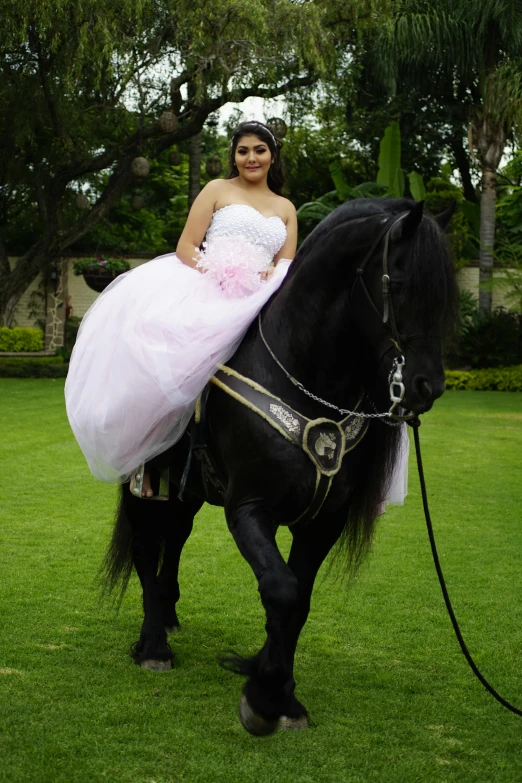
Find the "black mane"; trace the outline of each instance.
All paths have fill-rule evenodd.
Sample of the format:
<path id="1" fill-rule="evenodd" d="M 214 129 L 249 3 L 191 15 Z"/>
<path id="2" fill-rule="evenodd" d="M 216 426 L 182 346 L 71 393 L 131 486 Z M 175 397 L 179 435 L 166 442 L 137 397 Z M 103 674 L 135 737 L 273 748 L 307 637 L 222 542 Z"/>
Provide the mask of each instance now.
<path id="1" fill-rule="evenodd" d="M 436 326 L 439 333 L 444 334 L 455 324 L 458 308 L 458 291 L 446 237 L 433 216 L 425 211 L 421 222 L 416 232 L 409 252 L 404 259 L 405 295 L 415 303 L 419 320 L 429 329 Z M 304 261 L 317 251 L 322 252 L 323 248 L 319 247 L 333 230 L 345 224 L 350 238 L 354 236 L 353 222 L 372 218 L 381 219 L 382 226 L 388 220 L 412 209 L 416 202 L 407 199 L 366 198 L 353 200 L 340 206 L 316 226 L 299 247 L 285 283 L 290 281 Z M 430 252 L 426 253 L 426 247 L 430 247 Z M 345 255 L 349 261 L 349 251 Z"/>

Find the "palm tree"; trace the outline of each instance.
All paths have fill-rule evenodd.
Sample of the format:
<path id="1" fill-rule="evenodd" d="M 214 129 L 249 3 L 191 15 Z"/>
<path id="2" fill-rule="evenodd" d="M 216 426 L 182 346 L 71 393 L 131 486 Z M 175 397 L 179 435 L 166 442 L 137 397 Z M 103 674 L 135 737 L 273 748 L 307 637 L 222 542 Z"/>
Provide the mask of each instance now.
<path id="1" fill-rule="evenodd" d="M 452 86 L 454 97 L 469 104 L 469 121 L 468 134 L 471 149 L 481 168 L 480 282 L 490 281 L 493 268 L 497 171 L 508 139 L 522 129 L 522 0 L 398 0 L 396 9 L 377 40 L 377 56 L 381 74 L 392 91 L 408 89 L 408 83 L 422 86 L 433 95 L 433 86 L 442 80 Z M 491 310 L 491 288 L 481 286 L 479 300 L 480 309 Z"/>

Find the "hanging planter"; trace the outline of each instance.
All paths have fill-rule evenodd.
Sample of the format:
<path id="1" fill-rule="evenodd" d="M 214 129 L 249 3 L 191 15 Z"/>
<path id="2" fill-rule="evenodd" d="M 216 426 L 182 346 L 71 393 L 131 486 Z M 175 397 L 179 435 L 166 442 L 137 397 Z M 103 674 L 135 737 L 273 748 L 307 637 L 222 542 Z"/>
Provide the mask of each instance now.
<path id="1" fill-rule="evenodd" d="M 173 166 L 179 166 L 181 162 L 181 153 L 176 149 L 175 149 L 170 152 L 168 157 L 169 163 Z"/>
<path id="2" fill-rule="evenodd" d="M 287 126 L 283 119 L 275 117 L 268 119 L 266 124 L 272 129 L 277 139 L 282 139 L 286 136 L 287 130 Z"/>
<path id="3" fill-rule="evenodd" d="M 75 199 L 75 204 L 77 209 L 81 210 L 85 210 L 89 208 L 90 204 L 90 203 L 87 197 L 83 194 L 78 194 Z"/>
<path id="4" fill-rule="evenodd" d="M 150 171 L 150 163 L 145 157 L 139 156 L 132 160 L 131 165 L 131 171 L 133 175 L 139 178 L 143 178 L 147 177 Z"/>
<path id="5" fill-rule="evenodd" d="M 178 125 L 178 119 L 176 115 L 171 111 L 166 111 L 161 114 L 158 123 L 160 128 L 163 133 L 172 133 L 177 129 Z"/>
<path id="6" fill-rule="evenodd" d="M 145 205 L 145 201 L 143 197 L 137 194 L 133 194 L 130 200 L 131 207 L 134 211 L 138 211 L 142 209 Z"/>
<path id="7" fill-rule="evenodd" d="M 83 277 L 87 285 L 93 290 L 97 292 L 102 292 L 116 277 L 130 269 L 130 265 L 127 260 L 120 258 L 113 258 L 107 259 L 100 256 L 92 258 L 86 258 L 78 259 L 73 262 L 73 271 L 75 275 Z"/>
<path id="8" fill-rule="evenodd" d="M 219 176 L 222 171 L 222 164 L 221 160 L 217 157 L 212 157 L 207 160 L 206 165 L 206 171 L 208 176 L 215 177 Z"/>

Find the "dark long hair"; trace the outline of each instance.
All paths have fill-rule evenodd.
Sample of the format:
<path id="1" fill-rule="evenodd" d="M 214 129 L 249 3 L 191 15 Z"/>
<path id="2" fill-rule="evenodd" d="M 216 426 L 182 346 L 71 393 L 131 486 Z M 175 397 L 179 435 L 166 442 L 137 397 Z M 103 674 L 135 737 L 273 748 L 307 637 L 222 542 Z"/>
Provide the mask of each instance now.
<path id="1" fill-rule="evenodd" d="M 268 172 L 267 182 L 269 189 L 281 196 L 286 182 L 280 151 L 283 144 L 276 136 L 275 132 L 268 126 L 260 122 L 251 120 L 241 123 L 234 132 L 232 136 L 229 154 L 229 172 L 226 179 L 231 179 L 239 176 L 235 160 L 235 154 L 239 139 L 246 135 L 254 135 L 261 139 L 268 147 L 273 157 L 273 161 Z"/>

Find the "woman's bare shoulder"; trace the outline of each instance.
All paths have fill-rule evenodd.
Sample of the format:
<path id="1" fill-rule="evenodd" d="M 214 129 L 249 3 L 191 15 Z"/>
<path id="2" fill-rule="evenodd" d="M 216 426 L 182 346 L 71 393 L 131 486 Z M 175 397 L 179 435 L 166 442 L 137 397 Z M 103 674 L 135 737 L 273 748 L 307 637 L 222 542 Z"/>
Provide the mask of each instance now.
<path id="1" fill-rule="evenodd" d="M 286 221 L 295 218 L 296 214 L 296 210 L 294 204 L 288 199 L 279 195 L 277 203 L 280 211 L 281 217 L 285 216 L 284 217 Z"/>
<path id="2" fill-rule="evenodd" d="M 213 193 L 217 195 L 225 191 L 229 188 L 229 181 L 222 179 L 215 179 L 210 181 L 204 186 L 203 190 Z"/>

